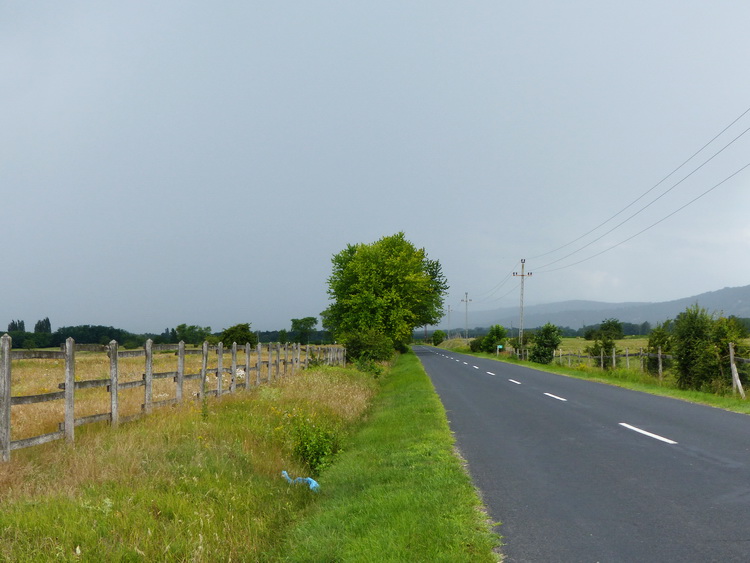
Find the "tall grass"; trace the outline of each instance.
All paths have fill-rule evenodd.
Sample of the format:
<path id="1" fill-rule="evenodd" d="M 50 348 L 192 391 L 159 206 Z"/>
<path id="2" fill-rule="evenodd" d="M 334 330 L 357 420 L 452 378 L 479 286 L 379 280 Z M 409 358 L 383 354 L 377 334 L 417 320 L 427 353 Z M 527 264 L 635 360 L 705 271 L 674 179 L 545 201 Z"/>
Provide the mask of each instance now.
<path id="1" fill-rule="evenodd" d="M 298 523 L 275 556 L 286 561 L 420 561 L 471 562 L 496 561 L 498 557 L 492 550 L 500 542 L 490 529 L 476 493 L 453 448 L 453 440 L 442 405 L 416 356 L 410 353 L 402 356 L 388 377 L 367 424 L 333 466 L 324 473 L 326 488 L 319 504 L 310 511 L 310 515 Z"/>
<path id="2" fill-rule="evenodd" d="M 342 445 L 377 391 L 373 377 L 345 368 L 321 368 L 248 392 L 212 400 L 204 412 L 196 402 L 158 411 L 151 416 L 115 429 L 82 426 L 74 446 L 58 442 L 16 452 L 11 462 L 0 466 L 0 497 L 4 506 L 0 516 L 0 559 L 10 561 L 67 560 L 71 561 L 154 560 L 182 561 L 257 560 L 270 550 L 317 497 L 306 487 L 288 485 L 279 475 L 283 468 L 293 475 L 310 475 L 311 465 L 298 451 L 299 436 L 293 429 L 293 418 L 311 428 L 324 427 Z"/>

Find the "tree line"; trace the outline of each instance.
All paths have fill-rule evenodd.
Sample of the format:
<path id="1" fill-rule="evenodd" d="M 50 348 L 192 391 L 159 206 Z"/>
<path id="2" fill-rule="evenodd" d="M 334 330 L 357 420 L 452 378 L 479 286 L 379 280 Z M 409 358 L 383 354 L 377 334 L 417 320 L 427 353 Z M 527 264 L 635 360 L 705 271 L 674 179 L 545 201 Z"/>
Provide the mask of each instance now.
<path id="1" fill-rule="evenodd" d="M 14 347 L 29 349 L 59 347 L 70 336 L 79 344 L 100 344 L 105 345 L 114 339 L 125 348 L 132 349 L 142 347 L 149 338 L 156 344 L 176 344 L 181 341 L 193 345 L 199 345 L 206 341 L 213 345 L 223 342 L 225 346 L 230 346 L 234 342 L 241 344 L 249 343 L 254 346 L 259 342 L 265 343 L 270 342 L 312 344 L 318 345 L 331 342 L 330 332 L 315 329 L 319 319 L 311 316 L 291 320 L 291 330 L 283 329 L 272 331 L 253 331 L 250 323 L 240 323 L 215 333 L 210 326 L 190 325 L 184 323 L 172 328 L 166 328 L 162 333 L 133 333 L 123 329 L 100 325 L 88 325 L 62 326 L 53 331 L 49 318 L 42 319 L 35 324 L 34 332 L 26 332 L 24 320 L 12 320 L 8 325 L 8 334 L 12 337 Z"/>

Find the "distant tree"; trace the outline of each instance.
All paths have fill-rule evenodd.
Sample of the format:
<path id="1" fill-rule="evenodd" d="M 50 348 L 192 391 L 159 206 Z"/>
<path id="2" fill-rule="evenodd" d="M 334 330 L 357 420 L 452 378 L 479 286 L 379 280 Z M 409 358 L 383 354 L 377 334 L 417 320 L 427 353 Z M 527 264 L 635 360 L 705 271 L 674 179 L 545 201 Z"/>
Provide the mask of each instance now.
<path id="1" fill-rule="evenodd" d="M 556 326 L 550 323 L 549 322 L 534 332 L 534 341 L 530 353 L 530 360 L 536 363 L 545 364 L 549 364 L 554 358 L 554 354 L 562 340 L 561 330 Z"/>
<path id="2" fill-rule="evenodd" d="M 211 332 L 211 327 L 202 327 L 195 325 L 180 324 L 175 329 L 176 337 L 178 341 L 183 341 L 188 344 L 199 345 L 206 341 Z"/>
<path id="3" fill-rule="evenodd" d="M 497 324 L 491 326 L 487 335 L 484 336 L 481 347 L 482 351 L 489 353 L 495 353 L 498 345 L 504 345 L 507 338 L 507 330 L 501 325 Z"/>
<path id="4" fill-rule="evenodd" d="M 52 334 L 51 325 L 49 318 L 47 318 L 37 321 L 35 325 L 34 333 L 41 334 Z"/>
<path id="5" fill-rule="evenodd" d="M 12 320 L 8 326 L 8 332 L 25 332 L 25 324 L 23 320 Z"/>
<path id="6" fill-rule="evenodd" d="M 658 374 L 658 365 L 659 361 L 658 356 L 659 351 L 665 355 L 671 354 L 672 348 L 672 340 L 671 336 L 673 325 L 672 320 L 668 320 L 657 324 L 651 331 L 649 335 L 647 348 L 648 356 L 646 363 L 648 372 L 652 374 Z M 672 360 L 667 358 L 662 358 L 662 369 L 671 368 Z"/>
<path id="7" fill-rule="evenodd" d="M 311 333 L 313 332 L 317 323 L 317 318 L 311 316 L 298 319 L 291 319 L 291 328 L 293 341 L 298 343 L 307 344 L 309 343 Z"/>
<path id="8" fill-rule="evenodd" d="M 248 343 L 253 347 L 257 345 L 257 337 L 250 327 L 250 323 L 244 323 L 235 325 L 224 330 L 221 334 L 219 338 L 225 347 L 231 347 L 234 342 L 242 346 Z"/>
<path id="9" fill-rule="evenodd" d="M 435 330 L 432 335 L 432 341 L 433 345 L 438 346 L 446 339 L 446 334 L 444 331 L 440 330 Z"/>
<path id="10" fill-rule="evenodd" d="M 624 336 L 623 325 L 624 324 L 617 319 L 613 318 L 603 320 L 599 328 L 599 332 L 606 335 L 613 340 L 622 339 Z"/>
<path id="11" fill-rule="evenodd" d="M 279 331 L 278 338 L 278 342 L 281 344 L 286 344 L 288 341 L 288 332 L 286 329 L 282 329 L 280 330 Z"/>

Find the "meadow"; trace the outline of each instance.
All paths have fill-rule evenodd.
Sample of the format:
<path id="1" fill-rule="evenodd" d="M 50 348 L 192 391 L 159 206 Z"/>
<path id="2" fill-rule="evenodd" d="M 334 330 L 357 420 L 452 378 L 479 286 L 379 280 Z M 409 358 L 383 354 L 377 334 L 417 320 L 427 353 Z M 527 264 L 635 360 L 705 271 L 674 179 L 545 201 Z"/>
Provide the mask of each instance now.
<path id="1" fill-rule="evenodd" d="M 59 441 L 16 451 L 9 463 L 0 464 L 0 560 L 9 561 L 220 561 L 379 560 L 496 561 L 498 538 L 491 531 L 477 495 L 459 459 L 453 453 L 453 442 L 441 404 L 413 353 L 398 357 L 395 365 L 364 372 L 352 367 L 317 366 L 240 393 L 158 409 L 148 416 L 113 428 L 101 423 L 80 427 L 74 444 Z M 60 365 L 45 364 L 48 373 L 39 372 L 40 362 L 23 360 L 12 376 L 26 393 L 36 393 L 59 382 Z M 103 377 L 108 366 L 93 354 L 77 375 L 85 379 Z M 303 485 L 290 485 L 280 476 L 283 469 L 293 476 L 313 476 L 321 485 L 318 493 Z M 140 378 L 143 358 L 128 368 L 129 378 Z M 169 370 L 173 359 L 165 357 L 158 370 Z"/>

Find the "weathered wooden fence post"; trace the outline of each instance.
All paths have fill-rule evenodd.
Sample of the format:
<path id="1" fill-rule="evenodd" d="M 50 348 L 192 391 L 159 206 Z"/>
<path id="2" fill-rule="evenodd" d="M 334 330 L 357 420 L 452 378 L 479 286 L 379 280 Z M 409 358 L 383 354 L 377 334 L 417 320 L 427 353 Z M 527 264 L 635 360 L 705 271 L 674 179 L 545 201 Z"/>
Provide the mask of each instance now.
<path id="1" fill-rule="evenodd" d="M 613 370 L 616 369 L 616 347 L 617 346 L 613 345 L 612 352 L 612 368 Z"/>
<path id="2" fill-rule="evenodd" d="M 236 393 L 237 363 L 237 343 L 233 341 L 231 355 L 232 355 L 231 376 L 230 389 L 230 393 Z"/>
<path id="3" fill-rule="evenodd" d="M 305 355 L 304 368 L 306 369 L 308 368 L 309 360 L 309 350 L 310 346 L 309 343 L 305 346 Z"/>
<path id="4" fill-rule="evenodd" d="M 110 395 L 111 426 L 117 428 L 119 424 L 119 406 L 118 401 L 119 397 L 118 390 L 119 376 L 118 353 L 118 344 L 116 340 L 112 340 L 109 344 L 108 349 L 108 353 L 110 364 L 110 383 L 109 387 Z"/>
<path id="5" fill-rule="evenodd" d="M 733 393 L 734 395 L 738 389 L 743 400 L 746 398 L 744 390 L 741 383 L 735 361 L 734 344 L 729 342 L 730 360 L 730 364 L 733 381 Z"/>
<path id="6" fill-rule="evenodd" d="M 269 342 L 268 347 L 268 359 L 267 382 L 271 384 L 272 378 L 272 368 L 273 362 L 272 358 L 273 350 L 273 343 Z"/>
<path id="7" fill-rule="evenodd" d="M 662 351 L 661 346 L 658 346 L 658 376 L 660 381 L 662 381 L 663 377 Z"/>
<path id="8" fill-rule="evenodd" d="M 146 414 L 150 414 L 152 412 L 153 392 L 153 342 L 151 339 L 147 339 L 144 346 L 145 352 L 145 371 L 144 378 L 145 384 L 144 399 L 144 410 Z"/>
<path id="9" fill-rule="evenodd" d="M 288 343 L 284 343 L 284 367 L 283 374 L 285 378 L 288 374 L 288 370 L 287 372 L 289 360 L 288 347 Z"/>
<path id="10" fill-rule="evenodd" d="M 217 395 L 215 396 L 219 397 L 222 395 L 223 389 L 223 342 L 219 342 L 217 349 Z"/>
<path id="11" fill-rule="evenodd" d="M 604 369 L 604 347 L 602 346 L 600 350 L 600 368 L 603 369 Z"/>
<path id="12" fill-rule="evenodd" d="M 4 463 L 10 461 L 11 423 L 11 357 L 12 339 L 8 334 L 4 334 L 0 339 L 0 455 Z"/>
<path id="13" fill-rule="evenodd" d="M 176 391 L 175 395 L 177 403 L 181 403 L 183 399 L 184 378 L 185 364 L 185 342 L 181 340 L 178 344 L 178 366 L 177 368 Z"/>
<path id="14" fill-rule="evenodd" d="M 640 348 L 639 349 L 639 353 L 640 367 L 642 373 L 644 370 L 644 364 L 643 351 L 642 347 Z"/>
<path id="15" fill-rule="evenodd" d="M 279 343 L 278 342 L 275 346 L 276 353 L 275 358 L 275 379 L 279 380 L 280 374 L 280 366 L 281 348 L 281 344 Z"/>
<path id="16" fill-rule="evenodd" d="M 259 342 L 256 347 L 257 358 L 256 371 L 256 386 L 259 386 L 261 383 L 262 358 L 262 344 Z"/>
<path id="17" fill-rule="evenodd" d="M 66 440 L 70 442 L 74 441 L 75 414 L 74 409 L 75 383 L 75 343 L 72 337 L 68 337 L 65 343 L 65 404 L 64 429 Z"/>
<path id="18" fill-rule="evenodd" d="M 251 344 L 248 342 L 246 342 L 245 347 L 245 387 L 248 391 L 251 387 L 250 380 L 251 358 Z"/>
<path id="19" fill-rule="evenodd" d="M 204 340 L 202 347 L 202 356 L 201 379 L 199 397 L 201 400 L 205 400 L 206 386 L 207 369 L 208 361 L 208 342 Z"/>
<path id="20" fill-rule="evenodd" d="M 630 370 L 629 355 L 629 350 L 626 346 L 625 352 L 626 358 L 626 369 Z"/>

